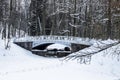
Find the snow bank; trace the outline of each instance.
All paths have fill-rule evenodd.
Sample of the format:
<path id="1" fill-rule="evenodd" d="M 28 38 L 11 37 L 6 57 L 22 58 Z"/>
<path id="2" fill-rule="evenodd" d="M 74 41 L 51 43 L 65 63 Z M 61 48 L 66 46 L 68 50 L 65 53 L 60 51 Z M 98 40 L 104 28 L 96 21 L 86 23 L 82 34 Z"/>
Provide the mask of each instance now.
<path id="1" fill-rule="evenodd" d="M 69 61 L 67 62 L 62 60 L 64 59 L 51 58 L 39 57 L 41 56 L 34 55 L 30 52 L 24 49 L 23 49 L 16 45 L 12 43 L 11 44 L 11 49 L 9 50 L 5 50 L 4 47 L 4 41 L 0 40 L 0 80 L 120 80 L 120 68 L 119 70 L 120 63 L 116 58 L 111 56 L 110 54 L 113 53 L 112 51 L 116 49 L 117 46 L 120 49 L 119 45 L 112 47 L 112 49 L 108 49 L 111 53 L 110 53 L 106 55 L 105 52 L 107 51 L 104 51 L 92 56 L 92 59 L 91 64 L 87 65 L 83 64 L 80 64 L 75 61 Z"/>
<path id="2" fill-rule="evenodd" d="M 49 45 L 46 49 L 49 50 L 57 49 L 58 50 L 64 50 L 66 46 L 67 47 L 71 48 L 69 46 L 61 44 L 56 43 L 54 44 Z"/>

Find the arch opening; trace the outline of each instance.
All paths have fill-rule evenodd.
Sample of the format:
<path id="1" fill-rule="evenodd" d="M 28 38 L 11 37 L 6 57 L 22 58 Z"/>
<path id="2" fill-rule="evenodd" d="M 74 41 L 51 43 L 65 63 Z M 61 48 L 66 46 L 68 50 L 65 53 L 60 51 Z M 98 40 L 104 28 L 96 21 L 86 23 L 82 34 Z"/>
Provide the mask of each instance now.
<path id="1" fill-rule="evenodd" d="M 45 50 L 47 47 L 48 46 L 52 44 L 55 44 L 53 43 L 46 43 L 42 44 L 32 48 L 34 50 Z"/>

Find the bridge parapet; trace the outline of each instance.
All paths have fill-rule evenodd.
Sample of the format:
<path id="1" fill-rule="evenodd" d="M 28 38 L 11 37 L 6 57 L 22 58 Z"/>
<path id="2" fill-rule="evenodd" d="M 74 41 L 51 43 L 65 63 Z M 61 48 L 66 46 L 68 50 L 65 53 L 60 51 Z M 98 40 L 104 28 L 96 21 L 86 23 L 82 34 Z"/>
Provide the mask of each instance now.
<path id="1" fill-rule="evenodd" d="M 67 40 L 72 41 L 77 39 L 79 37 L 66 36 L 38 36 L 32 37 L 34 36 L 27 36 L 29 37 L 18 38 L 14 40 L 18 42 L 25 41 L 23 42 L 28 41 L 32 41 L 45 40 Z"/>

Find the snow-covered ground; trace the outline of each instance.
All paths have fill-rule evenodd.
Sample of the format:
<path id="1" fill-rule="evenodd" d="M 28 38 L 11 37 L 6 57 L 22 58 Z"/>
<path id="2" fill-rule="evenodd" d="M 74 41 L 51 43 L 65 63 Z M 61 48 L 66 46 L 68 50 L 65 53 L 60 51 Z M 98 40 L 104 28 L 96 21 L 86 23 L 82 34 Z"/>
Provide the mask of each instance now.
<path id="1" fill-rule="evenodd" d="M 92 59 L 91 64 L 86 64 L 88 65 L 82 64 L 77 63 L 77 61 L 63 61 L 63 59 L 61 58 L 48 58 L 42 57 L 35 55 L 28 51 L 24 49 L 23 49 L 16 45 L 12 43 L 11 44 L 11 49 L 9 50 L 5 50 L 4 47 L 4 41 L 0 40 L 0 80 L 120 80 L 120 62 L 118 61 L 117 61 L 116 57 L 111 57 L 111 55 L 105 55 L 104 51 L 97 54 L 93 56 L 92 55 Z"/>

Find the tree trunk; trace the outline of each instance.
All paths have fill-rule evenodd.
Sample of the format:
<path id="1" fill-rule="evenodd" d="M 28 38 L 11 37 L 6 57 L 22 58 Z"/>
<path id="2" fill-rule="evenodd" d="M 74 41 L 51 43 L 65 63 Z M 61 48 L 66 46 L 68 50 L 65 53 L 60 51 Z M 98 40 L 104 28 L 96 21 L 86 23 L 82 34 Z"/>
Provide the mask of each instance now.
<path id="1" fill-rule="evenodd" d="M 112 29 L 111 19 L 112 15 L 111 10 L 111 0 L 108 0 L 108 23 L 107 30 L 107 34 L 108 38 L 111 38 L 112 34 L 111 36 L 111 29 L 112 31 L 111 27 Z"/>

